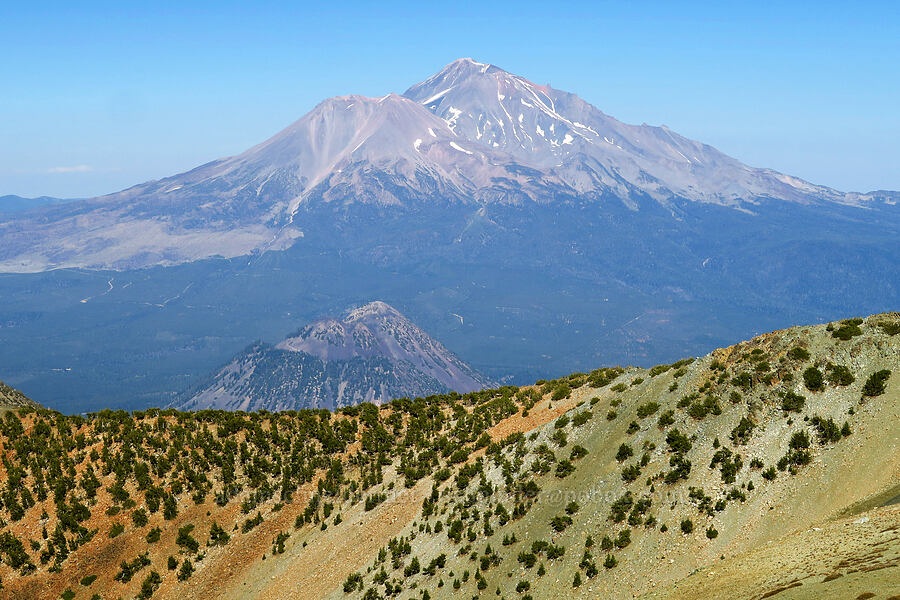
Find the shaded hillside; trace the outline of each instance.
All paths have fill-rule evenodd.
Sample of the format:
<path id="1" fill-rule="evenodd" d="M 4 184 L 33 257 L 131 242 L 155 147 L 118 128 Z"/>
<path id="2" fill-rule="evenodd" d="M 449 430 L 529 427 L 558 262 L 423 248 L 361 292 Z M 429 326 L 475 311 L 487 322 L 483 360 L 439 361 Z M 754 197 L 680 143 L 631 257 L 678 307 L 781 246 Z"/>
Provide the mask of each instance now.
<path id="1" fill-rule="evenodd" d="M 845 593 L 858 584 L 881 597 L 891 596 L 900 540 L 900 511 L 887 506 L 900 480 L 900 386 L 900 313 L 769 333 L 704 357 L 651 368 L 600 369 L 530 386 L 394 401 L 380 408 L 370 404 L 329 412 L 250 413 L 151 411 L 135 413 L 106 412 L 80 418 L 33 410 L 3 419 L 2 594 L 17 598 L 53 598 L 70 589 L 74 597 L 241 598 L 532 597 L 632 598 L 690 584 L 696 598 L 788 598 L 832 584 Z M 838 531 L 859 526 L 833 553 L 800 551 L 800 547 L 825 547 Z M 738 592 L 707 584 L 719 572 Z M 752 569 L 764 569 L 772 567 L 751 586 Z"/>
<path id="2" fill-rule="evenodd" d="M 342 319 L 324 318 L 304 327 L 275 346 L 257 344 L 246 350 L 200 385 L 185 394 L 185 399 L 178 403 L 179 409 L 282 410 L 309 408 L 334 408 L 366 402 L 381 404 L 394 398 L 422 396 L 451 392 L 469 392 L 491 386 L 492 382 L 476 372 L 392 307 L 382 302 L 372 302 L 348 312 Z"/>

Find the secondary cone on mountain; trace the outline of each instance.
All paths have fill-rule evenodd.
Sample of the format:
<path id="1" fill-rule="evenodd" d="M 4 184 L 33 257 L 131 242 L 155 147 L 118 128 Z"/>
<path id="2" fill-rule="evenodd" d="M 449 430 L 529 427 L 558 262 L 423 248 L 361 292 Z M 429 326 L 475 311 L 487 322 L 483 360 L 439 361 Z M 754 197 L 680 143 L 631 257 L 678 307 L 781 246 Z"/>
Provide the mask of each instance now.
<path id="1" fill-rule="evenodd" d="M 222 408 L 236 410 L 282 410 L 306 408 L 333 408 L 367 402 L 383 403 L 397 397 L 423 396 L 453 391 L 464 393 L 490 386 L 492 382 L 471 368 L 388 304 L 376 301 L 350 311 L 342 318 L 324 318 L 311 323 L 275 345 L 256 344 L 237 356 L 205 382 L 188 392 L 179 405 L 186 409 Z"/>

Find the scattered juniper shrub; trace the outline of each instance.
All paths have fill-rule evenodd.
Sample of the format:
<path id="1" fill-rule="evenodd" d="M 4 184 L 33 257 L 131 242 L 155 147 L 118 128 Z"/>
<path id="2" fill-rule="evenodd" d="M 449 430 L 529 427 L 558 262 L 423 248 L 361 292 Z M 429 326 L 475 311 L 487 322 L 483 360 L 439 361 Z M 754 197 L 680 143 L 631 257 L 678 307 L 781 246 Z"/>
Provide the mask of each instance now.
<path id="1" fill-rule="evenodd" d="M 589 411 L 585 410 L 575 415 L 572 420 L 573 427 L 579 427 L 583 425 L 589 421 L 593 417 L 593 413 Z"/>
<path id="2" fill-rule="evenodd" d="M 815 414 L 810 421 L 816 431 L 819 443 L 823 445 L 830 443 L 834 443 L 842 439 L 841 429 L 830 416 L 826 419 Z"/>
<path id="3" fill-rule="evenodd" d="M 570 456 L 570 460 L 577 460 L 582 458 L 588 454 L 588 452 L 583 446 L 579 445 L 575 445 L 572 449 Z"/>
<path id="4" fill-rule="evenodd" d="M 739 445 L 746 445 L 751 438 L 754 427 L 754 423 L 746 416 L 741 418 L 737 426 L 731 431 L 730 438 L 732 442 Z"/>
<path id="5" fill-rule="evenodd" d="M 788 353 L 789 358 L 799 361 L 805 361 L 810 358 L 810 354 L 806 348 L 799 346 L 795 346 L 797 347 L 792 348 Z"/>
<path id="6" fill-rule="evenodd" d="M 826 367 L 828 381 L 833 385 L 844 387 L 851 385 L 855 381 L 855 377 L 847 366 L 840 365 L 836 365 L 829 363 Z"/>
<path id="7" fill-rule="evenodd" d="M 565 460 L 558 463 L 556 469 L 555 473 L 557 478 L 564 478 L 571 474 L 575 469 L 574 465 L 568 460 Z"/>
<path id="8" fill-rule="evenodd" d="M 644 418 L 649 416 L 657 412 L 660 406 L 657 402 L 651 401 L 646 403 L 639 405 L 636 412 L 638 418 Z"/>
<path id="9" fill-rule="evenodd" d="M 880 323 L 879 322 L 879 327 L 888 335 L 892 336 L 900 334 L 900 321 L 885 321 Z"/>
<path id="10" fill-rule="evenodd" d="M 182 563 L 177 575 L 177 579 L 180 581 L 185 581 L 191 577 L 195 570 L 192 563 L 189 559 L 185 559 Z"/>
<path id="11" fill-rule="evenodd" d="M 888 379 L 889 379 L 892 371 L 884 369 L 874 372 L 868 377 L 862 389 L 862 393 L 864 397 L 876 397 L 884 393 Z"/>
<path id="12" fill-rule="evenodd" d="M 789 447 L 794 450 L 810 448 L 810 439 L 808 433 L 805 431 L 797 431 L 792 434 L 789 443 Z"/>
<path id="13" fill-rule="evenodd" d="M 619 549 L 623 549 L 628 546 L 631 542 L 630 529 L 623 529 L 619 533 L 614 541 L 615 546 Z"/>
<path id="14" fill-rule="evenodd" d="M 810 367 L 803 371 L 803 378 L 805 387 L 811 391 L 822 391 L 824 388 L 824 377 L 822 372 L 816 367 Z"/>
<path id="15" fill-rule="evenodd" d="M 663 429 L 675 423 L 674 410 L 667 410 L 662 413 L 658 419 L 657 426 L 661 429 Z"/>
<path id="16" fill-rule="evenodd" d="M 622 462 L 626 460 L 634 455 L 633 448 L 628 444 L 624 443 L 619 446 L 616 456 L 616 461 Z"/>
<path id="17" fill-rule="evenodd" d="M 832 333 L 832 337 L 842 341 L 847 341 L 854 337 L 862 335 L 862 331 L 859 326 L 863 322 L 862 319 L 849 319 L 841 322 L 840 327 L 836 328 Z"/>
<path id="18" fill-rule="evenodd" d="M 791 391 L 786 391 L 782 397 L 782 410 L 785 412 L 801 412 L 805 405 L 805 397 L 796 393 Z"/>

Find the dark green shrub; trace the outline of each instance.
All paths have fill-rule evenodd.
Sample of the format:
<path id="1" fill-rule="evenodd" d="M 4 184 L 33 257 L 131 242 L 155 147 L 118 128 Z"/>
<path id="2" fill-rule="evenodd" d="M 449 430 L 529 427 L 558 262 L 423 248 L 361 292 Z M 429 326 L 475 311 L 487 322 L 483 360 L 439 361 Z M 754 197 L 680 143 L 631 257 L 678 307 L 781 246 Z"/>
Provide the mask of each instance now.
<path id="1" fill-rule="evenodd" d="M 180 581 L 185 581 L 191 577 L 195 570 L 192 563 L 191 563 L 190 559 L 185 559 L 181 565 L 180 569 L 178 570 L 177 579 Z"/>
<path id="2" fill-rule="evenodd" d="M 671 452 L 682 453 L 686 453 L 691 449 L 692 445 L 687 436 L 679 431 L 676 427 L 667 433 L 666 440 Z"/>
<path id="3" fill-rule="evenodd" d="M 575 427 L 579 427 L 585 424 L 592 418 L 593 414 L 592 412 L 587 410 L 583 410 L 575 415 L 572 420 L 573 426 Z"/>
<path id="4" fill-rule="evenodd" d="M 687 535 L 693 532 L 694 528 L 693 522 L 689 519 L 685 519 L 681 521 L 680 527 L 683 534 Z"/>
<path id="5" fill-rule="evenodd" d="M 810 353 L 804 347 L 798 346 L 791 349 L 788 353 L 789 358 L 800 361 L 807 361 L 810 357 Z"/>
<path id="6" fill-rule="evenodd" d="M 750 440 L 754 427 L 753 421 L 746 417 L 742 417 L 737 426 L 731 431 L 730 438 L 734 444 L 745 445 Z"/>
<path id="7" fill-rule="evenodd" d="M 571 388 L 566 384 L 561 384 L 554 389 L 550 398 L 554 401 L 558 401 L 570 397 L 571 393 Z"/>
<path id="8" fill-rule="evenodd" d="M 621 475 L 623 481 L 630 483 L 636 480 L 640 477 L 641 471 L 640 466 L 633 464 L 624 468 Z"/>
<path id="9" fill-rule="evenodd" d="M 862 335 L 862 331 L 859 326 L 862 322 L 862 319 L 850 319 L 848 320 L 842 321 L 840 326 L 832 332 L 832 337 L 844 341 L 848 341 L 853 337 Z"/>
<path id="10" fill-rule="evenodd" d="M 358 573 L 351 573 L 347 578 L 344 583 L 343 588 L 344 593 L 347 594 L 351 593 L 357 589 L 357 588 L 362 589 L 363 585 L 363 581 L 362 576 Z"/>
<path id="11" fill-rule="evenodd" d="M 801 412 L 805 405 L 805 397 L 788 390 L 782 397 L 782 410 L 786 412 Z"/>
<path id="12" fill-rule="evenodd" d="M 891 336 L 895 335 L 900 334 L 900 321 L 890 322 L 886 321 L 879 323 L 879 326 L 886 334 Z"/>
<path id="13" fill-rule="evenodd" d="M 662 413 L 658 419 L 657 425 L 661 430 L 675 423 L 674 410 L 667 410 Z"/>
<path id="14" fill-rule="evenodd" d="M 820 391 L 824 389 L 824 377 L 821 371 L 815 367 L 808 367 L 803 373 L 804 384 L 807 389 L 811 391 Z"/>
<path id="15" fill-rule="evenodd" d="M 630 545 L 631 541 L 630 533 L 631 533 L 630 529 L 621 530 L 614 541 L 615 546 L 619 549 L 623 549 L 629 545 Z"/>
<path id="16" fill-rule="evenodd" d="M 570 456 L 570 460 L 577 460 L 582 458 L 588 454 L 588 451 L 584 447 L 579 445 L 575 445 L 572 449 Z"/>
<path id="17" fill-rule="evenodd" d="M 148 522 L 148 517 L 147 513 L 145 509 L 141 508 L 132 512 L 131 516 L 134 526 L 138 528 L 145 526 Z"/>
<path id="18" fill-rule="evenodd" d="M 199 543 L 191 534 L 195 526 L 191 524 L 187 524 L 179 528 L 176 539 L 176 544 L 180 546 L 192 554 L 196 553 L 199 548 Z"/>
<path id="19" fill-rule="evenodd" d="M 825 419 L 816 415 L 811 418 L 811 423 L 815 428 L 819 443 L 823 445 L 830 443 L 834 443 L 842 439 L 841 430 L 840 428 L 831 417 Z"/>
<path id="20" fill-rule="evenodd" d="M 221 546 L 225 545 L 229 542 L 230 536 L 226 531 L 215 522 L 213 522 L 210 528 L 209 537 L 207 544 L 209 546 Z"/>
<path id="21" fill-rule="evenodd" d="M 161 576 L 155 571 L 151 571 L 149 575 L 143 581 L 139 592 L 136 597 L 139 600 L 146 600 L 150 598 L 158 588 L 162 581 Z"/>
<path id="22" fill-rule="evenodd" d="M 810 439 L 808 433 L 805 431 L 797 431 L 792 434 L 789 443 L 789 447 L 794 450 L 805 449 L 810 448 Z"/>
<path id="23" fill-rule="evenodd" d="M 559 478 L 564 478 L 571 474 L 575 469 L 574 465 L 568 460 L 565 460 L 558 463 L 555 474 Z"/>
<path id="24" fill-rule="evenodd" d="M 870 397 L 875 397 L 883 394 L 886 388 L 886 384 L 891 374 L 891 370 L 881 370 L 871 374 L 867 379 L 863 387 L 862 392 L 863 396 Z"/>
<path id="25" fill-rule="evenodd" d="M 572 519 L 568 516 L 559 515 L 551 519 L 550 524 L 553 529 L 558 532 L 564 531 L 568 526 L 572 524 Z"/>
<path id="26" fill-rule="evenodd" d="M 525 568 L 528 569 L 532 568 L 536 563 L 537 558 L 536 554 L 528 552 L 520 552 L 517 559 L 519 563 L 522 563 Z"/>
<path id="27" fill-rule="evenodd" d="M 853 383 L 856 379 L 848 367 L 841 365 L 828 364 L 826 367 L 828 381 L 833 385 L 845 387 Z"/>
<path id="28" fill-rule="evenodd" d="M 651 401 L 646 403 L 639 405 L 636 412 L 638 418 L 644 418 L 649 416 L 657 412 L 660 406 L 657 402 Z"/>
<path id="29" fill-rule="evenodd" d="M 626 460 L 634 455 L 633 448 L 628 444 L 624 443 L 619 446 L 616 456 L 616 461 L 622 462 Z"/>

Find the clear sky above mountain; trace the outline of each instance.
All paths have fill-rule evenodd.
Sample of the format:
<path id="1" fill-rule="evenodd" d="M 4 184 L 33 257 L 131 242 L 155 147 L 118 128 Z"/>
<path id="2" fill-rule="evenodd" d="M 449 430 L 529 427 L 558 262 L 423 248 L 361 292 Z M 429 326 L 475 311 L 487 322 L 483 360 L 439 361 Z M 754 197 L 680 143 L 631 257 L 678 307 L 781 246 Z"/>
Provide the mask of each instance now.
<path id="1" fill-rule="evenodd" d="M 704 141 L 751 165 L 769 167 L 843 190 L 900 189 L 900 9 L 896 2 L 868 2 L 861 6 L 832 2 L 798 2 L 766 8 L 746 3 L 738 8 L 710 3 L 492 3 L 335 3 L 314 8 L 269 2 L 250 4 L 193 2 L 191 7 L 132 9 L 117 3 L 36 3 L 0 7 L 0 81 L 0 194 L 79 196 L 103 194 L 246 150 L 297 119 L 326 97 L 354 93 L 376 96 L 403 91 L 461 55 L 489 62 L 539 83 L 574 92 L 607 113 L 626 122 L 664 124 L 687 137 Z"/>

